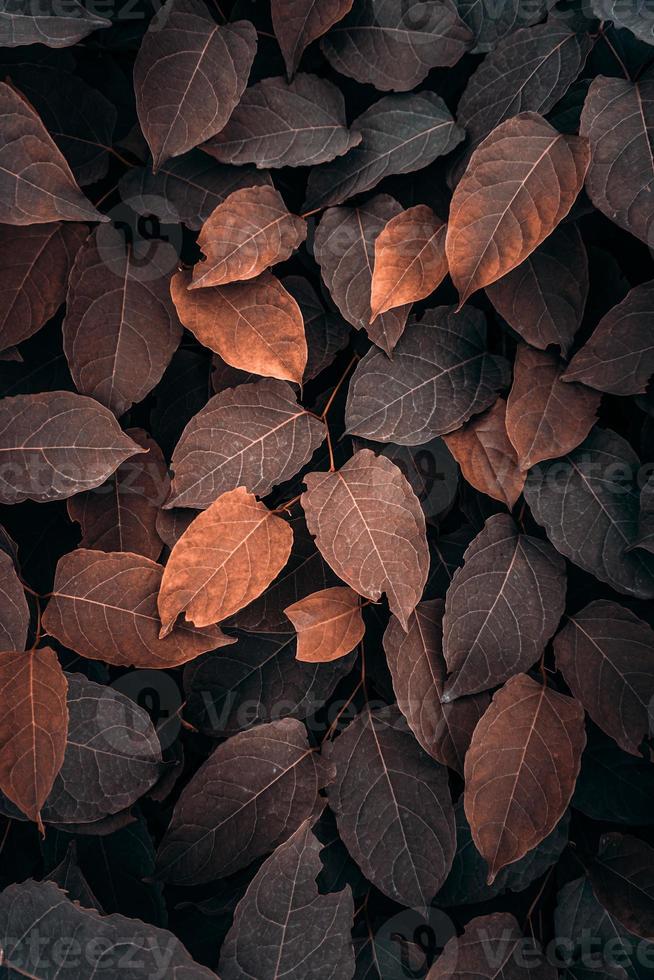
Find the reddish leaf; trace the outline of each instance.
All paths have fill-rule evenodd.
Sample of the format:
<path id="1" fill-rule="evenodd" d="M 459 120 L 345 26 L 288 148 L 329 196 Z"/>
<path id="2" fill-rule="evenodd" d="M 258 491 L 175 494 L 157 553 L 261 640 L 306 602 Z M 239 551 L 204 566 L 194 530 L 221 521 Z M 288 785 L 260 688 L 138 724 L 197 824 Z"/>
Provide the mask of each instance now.
<path id="1" fill-rule="evenodd" d="M 256 31 L 249 21 L 240 21 L 220 27 L 210 16 L 205 5 L 197 0 L 170 0 L 153 19 L 140 47 L 134 68 L 134 88 L 140 125 L 151 149 L 155 170 L 168 159 L 185 153 L 216 134 L 224 127 L 246 86 L 257 43 Z"/>
<path id="2" fill-rule="evenodd" d="M 173 812 L 172 819 L 160 846 L 157 859 L 159 877 L 174 884 L 193 884 L 227 876 L 266 854 L 285 841 L 314 811 L 318 792 L 332 776 L 333 771 L 308 744 L 304 726 L 294 719 L 282 719 L 236 735 L 219 745 L 186 786 Z"/>
<path id="3" fill-rule="evenodd" d="M 651 733 L 651 713 L 654 694 L 654 630 L 629 610 L 612 601 L 597 600 L 567 618 L 567 623 L 554 640 L 556 663 L 573 695 L 579 700 L 595 723 L 616 741 L 624 751 L 640 757 L 640 745 Z"/>
<path id="4" fill-rule="evenodd" d="M 68 725 L 68 710 L 66 702 L 67 682 L 56 655 L 49 647 L 22 653 L 0 652 L 0 692 L 4 707 L 0 721 L 0 790 L 43 830 L 40 812 L 52 789 L 54 781 L 63 763 Z"/>
<path id="5" fill-rule="evenodd" d="M 510 516 L 498 513 L 487 520 L 484 528 L 471 543 L 464 557 L 464 566 L 455 572 L 447 594 L 443 625 L 445 658 L 450 674 L 442 697 L 447 701 L 496 686 L 512 676 L 531 667 L 541 655 L 558 624 L 564 609 L 566 584 L 565 563 L 547 541 L 521 534 Z"/>
<path id="6" fill-rule="evenodd" d="M 441 699 L 447 670 L 442 650 L 442 626 L 443 600 L 429 600 L 418 605 L 408 621 L 408 631 L 404 631 L 396 617 L 391 617 L 383 639 L 384 650 L 393 681 L 393 686 L 399 707 L 422 748 L 437 761 L 454 769 L 462 774 L 465 756 L 474 730 L 490 701 L 490 696 L 485 693 L 459 699 L 452 703 L 442 703 Z"/>
<path id="7" fill-rule="evenodd" d="M 180 319 L 202 344 L 220 355 L 228 364 L 245 371 L 286 380 L 301 382 L 307 359 L 307 349 L 302 315 L 297 303 L 271 273 L 265 272 L 252 281 L 189 291 L 191 276 L 189 272 L 178 272 L 171 281 L 171 294 Z"/>
<path id="8" fill-rule="evenodd" d="M 449 940 L 427 975 L 426 980 L 463 980 L 468 977 L 473 977 L 477 980 L 494 980 L 501 977 L 507 980 L 556 980 L 558 972 L 555 966 L 548 962 L 539 946 L 534 942 L 524 938 L 513 915 L 503 912 L 477 917 L 468 922 L 462 935 Z"/>
<path id="9" fill-rule="evenodd" d="M 160 623 L 156 606 L 163 570 L 160 565 L 142 556 L 128 553 L 109 553 L 79 549 L 63 556 L 58 563 L 52 595 L 43 618 L 44 628 L 63 644 L 83 656 L 93 660 L 102 660 L 118 666 L 137 666 L 143 668 L 173 667 L 193 659 L 202 653 L 235 642 L 216 628 L 198 629 L 182 623 L 167 638 L 159 639 Z"/>
<path id="10" fill-rule="evenodd" d="M 87 225 L 54 222 L 50 224 L 21 227 L 7 225 L 0 227 L 0 295 L 3 306 L 0 316 L 0 349 L 4 350 L 31 337 L 54 315 L 65 299 L 68 279 L 76 254 L 88 232 Z"/>
<path id="11" fill-rule="evenodd" d="M 121 431 L 113 415 L 105 408 L 90 398 L 64 391 L 55 391 L 32 395 L 20 395 L 0 401 L 0 452 L 4 461 L 0 472 L 0 503 L 15 503 L 30 499 L 42 502 L 65 498 L 100 485 L 128 458 L 144 450 Z"/>
<path id="12" fill-rule="evenodd" d="M 200 231 L 198 243 L 206 258 L 194 267 L 191 288 L 226 285 L 231 282 L 254 278 L 271 266 L 287 259 L 304 240 L 307 229 L 304 220 L 289 213 L 280 194 L 273 187 L 261 186 L 234 191 L 209 217 Z"/>
<path id="13" fill-rule="evenodd" d="M 171 464 L 174 474 L 170 499 L 165 506 L 207 508 L 219 495 L 242 486 L 261 497 L 266 496 L 274 486 L 292 477 L 306 464 L 325 437 L 325 426 L 321 421 L 300 406 L 291 385 L 271 379 L 264 379 L 228 389 L 213 397 L 207 404 L 187 425 L 175 449 Z"/>
<path id="14" fill-rule="evenodd" d="M 9 651 L 15 650 L 20 651 L 25 649 L 30 618 L 30 613 L 24 590 L 17 573 L 13 558 L 4 551 L 0 551 L 0 650 Z"/>
<path id="15" fill-rule="evenodd" d="M 463 304 L 473 292 L 496 281 L 523 262 L 554 229 L 570 210 L 582 186 L 589 160 L 588 142 L 583 138 L 560 134 L 537 113 L 525 112 L 503 123 L 494 130 L 475 151 L 452 199 L 447 233 L 446 248 L 450 272 Z"/>
<path id="16" fill-rule="evenodd" d="M 158 600 L 158 608 L 162 623 L 161 636 L 165 637 L 172 629 L 180 613 L 184 612 L 186 621 L 201 627 L 224 620 L 259 596 L 286 564 L 292 545 L 292 532 L 288 523 L 270 511 L 242 486 L 223 494 L 194 520 L 173 548 L 163 575 Z"/>
<path id="17" fill-rule="evenodd" d="M 562 456 L 576 448 L 587 436 L 596 420 L 601 397 L 581 384 L 563 385 L 565 367 L 554 354 L 538 351 L 521 344 L 517 348 L 513 385 L 507 402 L 506 427 L 509 438 L 516 450 L 521 468 L 526 470 L 542 460 Z"/>
<path id="18" fill-rule="evenodd" d="M 489 885 L 502 868 L 518 860 L 551 833 L 569 804 L 580 767 L 581 755 L 586 741 L 583 709 L 577 701 L 552 691 L 522 673 L 511 678 L 494 696 L 492 702 L 475 730 L 465 761 L 465 810 L 475 845 L 489 865 Z"/>
<path id="19" fill-rule="evenodd" d="M 147 452 L 129 459 L 118 468 L 108 482 L 94 490 L 78 494 L 68 500 L 68 513 L 71 519 L 80 524 L 82 531 L 81 548 L 110 552 L 132 552 L 156 560 L 161 552 L 163 542 L 156 529 L 157 514 L 170 489 L 166 463 L 159 447 L 143 429 L 128 429 L 127 434 Z"/>
<path id="20" fill-rule="evenodd" d="M 426 580 L 429 562 L 424 517 L 418 501 L 399 468 L 383 456 L 377 456 L 369 450 L 360 450 L 337 472 L 309 473 L 305 479 L 306 490 L 301 499 L 308 525 L 323 556 L 338 576 L 360 594 L 375 601 L 386 591 L 391 610 L 406 629 L 408 619 L 421 597 Z"/>
<path id="21" fill-rule="evenodd" d="M 323 35 L 351 9 L 353 0 L 271 0 L 271 11 L 274 30 L 281 49 L 289 79 L 295 74 L 304 50 L 310 43 Z"/>
<path id="22" fill-rule="evenodd" d="M 202 148 L 220 161 L 234 164 L 253 163 L 259 168 L 310 166 L 331 161 L 361 142 L 361 134 L 348 131 L 344 100 L 340 91 L 328 81 L 312 74 L 300 74 L 289 84 L 282 78 L 266 78 L 246 90 L 226 126 Z"/>
<path id="23" fill-rule="evenodd" d="M 89 237 L 77 256 L 70 278 L 63 332 L 65 353 L 77 389 L 83 394 L 91 395 L 120 416 L 136 402 L 142 401 L 160 380 L 182 336 L 182 329 L 170 296 L 168 275 L 178 262 L 173 245 L 162 241 L 148 242 L 147 264 L 116 228 L 99 229 Z"/>
<path id="24" fill-rule="evenodd" d="M 443 437 L 444 441 L 459 464 L 464 478 L 475 488 L 512 508 L 522 492 L 526 475 L 520 472 L 516 452 L 507 433 L 507 405 L 503 398 L 498 398 L 494 405 L 483 414 L 475 417 L 462 428 Z"/>
<path id="25" fill-rule="evenodd" d="M 297 631 L 297 660 L 323 663 L 338 659 L 350 653 L 362 639 L 365 632 L 359 596 L 348 587 L 333 587 L 307 596 L 285 608 L 284 612 Z"/>
<path id="26" fill-rule="evenodd" d="M 386 225 L 375 241 L 375 254 L 371 290 L 371 323 L 381 314 L 390 309 L 423 299 L 435 290 L 447 273 L 447 263 L 445 255 L 445 241 L 446 227 L 427 205 L 417 205 L 393 217 Z"/>

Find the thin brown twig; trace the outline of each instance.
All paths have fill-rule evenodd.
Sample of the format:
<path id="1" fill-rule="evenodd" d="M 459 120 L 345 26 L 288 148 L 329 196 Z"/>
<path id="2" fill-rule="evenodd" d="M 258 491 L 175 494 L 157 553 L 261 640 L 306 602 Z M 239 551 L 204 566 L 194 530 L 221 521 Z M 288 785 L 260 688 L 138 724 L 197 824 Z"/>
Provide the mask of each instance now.
<path id="1" fill-rule="evenodd" d="M 278 514 L 286 511 L 301 499 L 302 494 L 299 494 L 294 497 L 288 501 L 274 509 L 273 513 Z"/>
<path id="2" fill-rule="evenodd" d="M 352 367 L 358 362 L 359 358 L 357 354 L 354 354 L 341 377 L 334 388 L 321 415 L 321 418 L 324 422 L 340 389 Z"/>

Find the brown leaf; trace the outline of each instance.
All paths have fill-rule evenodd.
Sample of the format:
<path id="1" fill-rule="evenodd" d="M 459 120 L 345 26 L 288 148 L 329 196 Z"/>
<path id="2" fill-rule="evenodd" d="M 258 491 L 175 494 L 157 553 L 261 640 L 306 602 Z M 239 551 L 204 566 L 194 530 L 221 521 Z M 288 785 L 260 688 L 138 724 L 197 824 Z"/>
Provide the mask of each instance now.
<path id="1" fill-rule="evenodd" d="M 91 398 L 65 391 L 54 391 L 30 395 L 20 395 L 0 400 L 0 499 L 1 503 L 18 503 L 27 499 L 43 502 L 65 498 L 100 485 L 128 458 L 144 450 L 122 432 L 112 413 Z"/>
<path id="2" fill-rule="evenodd" d="M 70 518 L 80 524 L 83 535 L 78 547 L 108 552 L 132 552 L 156 560 L 161 552 L 163 542 L 156 529 L 157 516 L 169 490 L 167 466 L 160 448 L 143 429 L 127 429 L 125 433 L 147 452 L 129 459 L 118 468 L 108 482 L 94 490 L 78 494 L 68 500 L 68 513 Z"/>
<path id="3" fill-rule="evenodd" d="M 66 315 L 63 326 L 64 349 L 73 379 L 78 390 L 95 398 L 120 416 L 136 402 L 142 401 L 160 380 L 181 339 L 182 329 L 170 296 L 168 277 L 177 264 L 176 251 L 169 242 L 147 240 L 147 260 L 146 264 L 122 233 L 113 227 L 99 227 L 87 240 L 78 253 L 70 278 Z"/>
<path id="4" fill-rule="evenodd" d="M 180 319 L 202 344 L 217 353 L 229 364 L 244 371 L 301 383 L 307 360 L 307 349 L 302 315 L 298 304 L 272 273 L 264 272 L 254 280 L 190 291 L 191 273 L 183 270 L 171 279 L 171 294 Z"/>
<path id="5" fill-rule="evenodd" d="M 329 662 L 342 657 L 352 651 L 363 638 L 365 627 L 361 613 L 359 596 L 348 587 L 332 587 L 307 596 L 285 608 L 284 612 L 297 631 L 297 659 L 306 663 Z"/>
<path id="6" fill-rule="evenodd" d="M 421 598 L 427 576 L 429 561 L 424 517 L 417 498 L 399 468 L 385 457 L 364 449 L 359 451 L 337 472 L 309 473 L 305 479 L 306 490 L 301 499 L 310 532 L 315 536 L 318 548 L 335 573 L 360 594 L 376 602 L 385 591 L 391 609 L 406 630 L 408 618 Z"/>
<path id="7" fill-rule="evenodd" d="M 160 668 L 173 667 L 193 659 L 203 653 L 234 642 L 217 628 L 199 629 L 182 623 L 167 637 L 159 639 L 160 621 L 157 612 L 157 596 L 164 571 L 160 565 L 140 555 L 79 549 L 62 557 L 58 562 L 52 596 L 43 617 L 44 628 L 59 641 L 82 656 L 120 666 L 135 666 L 141 668 Z"/>
<path id="8" fill-rule="evenodd" d="M 43 830 L 40 813 L 63 762 L 68 730 L 67 680 L 54 651 L 47 647 L 23 653 L 0 652 L 0 692 L 3 708 L 0 718 L 0 790 Z"/>
<path id="9" fill-rule="evenodd" d="M 474 730 L 490 701 L 490 695 L 484 692 L 449 703 L 441 702 L 447 670 L 442 650 L 442 620 L 444 605 L 442 599 L 420 602 L 408 621 L 408 631 L 404 631 L 396 617 L 392 616 L 382 639 L 398 705 L 421 747 L 437 761 L 463 774 L 464 759 Z"/>
<path id="10" fill-rule="evenodd" d="M 556 663 L 573 695 L 579 700 L 595 723 L 614 739 L 623 750 L 640 758 L 640 745 L 651 734 L 651 713 L 654 695 L 654 632 L 650 626 L 628 609 L 610 600 L 596 600 L 567 617 L 567 622 L 554 641 Z"/>
<path id="11" fill-rule="evenodd" d="M 581 756 L 586 741 L 583 709 L 577 701 L 547 688 L 523 673 L 511 678 L 494 696 L 491 704 L 476 728 L 465 761 L 465 811 L 476 847 L 489 865 L 489 885 L 502 868 L 518 860 L 543 840 L 555 827 L 569 804 L 580 768 Z"/>
<path id="12" fill-rule="evenodd" d="M 375 241 L 389 220 L 402 213 L 399 203 L 388 195 L 378 195 L 358 208 L 329 208 L 323 215 L 315 233 L 314 244 L 315 257 L 332 298 L 344 318 L 357 329 L 365 329 L 372 340 L 390 354 L 404 330 L 409 310 L 408 306 L 387 311 L 371 323 L 371 291 Z"/>
<path id="13" fill-rule="evenodd" d="M 291 550 L 293 534 L 288 522 L 270 511 L 242 486 L 222 495 L 195 519 L 173 548 L 164 572 L 158 599 L 158 608 L 162 623 L 161 636 L 165 637 L 171 630 L 179 614 L 184 612 L 186 621 L 202 627 L 224 620 L 259 596 L 286 564 Z"/>
<path id="14" fill-rule="evenodd" d="M 99 213 L 81 192 L 66 161 L 47 131 L 41 120 L 27 100 L 9 84 L 0 81 L 0 119 L 1 123 L 0 152 L 0 222 L 13 225 L 33 225 L 62 220 L 71 221 L 107 221 L 106 217 Z"/>
<path id="15" fill-rule="evenodd" d="M 593 80 L 587 94 L 580 120 L 580 133 L 589 140 L 592 151 L 592 157 L 586 180 L 586 190 L 593 204 L 612 221 L 651 246 L 654 215 L 652 203 L 652 188 L 654 184 L 654 80 L 645 77 L 636 84 L 626 79 L 600 76 Z"/>
<path id="16" fill-rule="evenodd" d="M 636 286 L 602 318 L 589 339 L 575 354 L 562 379 L 567 382 L 581 382 L 593 388 L 621 396 L 644 393 L 654 370 L 654 345 L 651 328 L 654 309 L 654 280 Z"/>
<path id="17" fill-rule="evenodd" d="M 468 922 L 461 937 L 454 935 L 447 943 L 427 975 L 426 980 L 465 980 L 470 977 L 476 980 L 551 980 L 556 980 L 559 971 L 550 963 L 535 940 L 529 941 L 523 935 L 514 916 L 506 912 L 502 912 L 477 917 Z"/>
<path id="18" fill-rule="evenodd" d="M 506 121 L 496 128 L 475 151 L 466 170 L 453 195 L 447 232 L 446 249 L 451 276 L 459 292 L 461 306 L 478 289 L 493 283 L 523 262 L 554 229 L 570 210 L 582 186 L 589 160 L 588 141 L 580 137 L 560 134 L 537 113 L 525 112 Z"/>
<path id="19" fill-rule="evenodd" d="M 562 384 L 565 367 L 553 353 L 536 350 L 519 343 L 516 355 L 513 384 L 507 401 L 506 426 L 509 438 L 517 453 L 520 467 L 526 470 L 543 460 L 562 456 L 573 450 L 585 439 L 596 420 L 601 396 L 581 384 Z"/>
<path id="20" fill-rule="evenodd" d="M 381 314 L 390 309 L 425 298 L 433 292 L 448 272 L 445 251 L 446 226 L 427 205 L 417 205 L 391 218 L 375 241 L 375 252 L 371 291 L 371 323 Z"/>
<path id="21" fill-rule="evenodd" d="M 226 285 L 231 282 L 252 279 L 274 264 L 288 259 L 306 237 L 307 225 L 303 219 L 289 212 L 280 193 L 271 186 L 262 185 L 235 191 L 212 212 L 200 231 L 197 242 L 206 259 L 194 266 L 191 288 Z"/>
<path id="22" fill-rule="evenodd" d="M 141 44 L 134 67 L 134 87 L 138 115 L 142 130 L 152 152 L 154 171 L 169 158 L 181 155 L 213 136 L 225 126 L 245 87 L 257 45 L 256 31 L 251 23 L 243 20 L 220 26 L 211 18 L 205 5 L 197 0 L 169 0 L 152 20 Z"/>
<path id="23" fill-rule="evenodd" d="M 496 514 L 488 519 L 465 553 L 463 567 L 456 571 L 447 592 L 443 626 L 445 659 L 450 673 L 443 696 L 446 701 L 494 687 L 515 674 L 531 667 L 542 654 L 548 641 L 557 627 L 565 606 L 566 578 L 564 561 L 547 541 L 520 533 L 513 519 L 508 514 Z"/>
<path id="24" fill-rule="evenodd" d="M 0 650 L 24 650 L 26 643 L 30 617 L 30 613 L 23 587 L 18 576 L 13 558 L 4 551 L 0 551 Z"/>
<path id="25" fill-rule="evenodd" d="M 56 312 L 65 299 L 68 279 L 77 251 L 88 234 L 88 226 L 81 224 L 53 222 L 49 224 L 19 227 L 10 225 L 0 226 L 0 346 L 4 350 L 27 339 L 39 330 Z"/>
<path id="26" fill-rule="evenodd" d="M 210 399 L 206 406 L 188 423 L 174 451 L 171 466 L 174 472 L 170 499 L 165 506 L 207 508 L 219 495 L 242 486 L 260 497 L 266 496 L 274 486 L 292 477 L 306 464 L 325 437 L 325 424 L 299 406 L 295 393 L 288 383 L 272 379 L 263 379 L 226 390 Z"/>
<path id="27" fill-rule="evenodd" d="M 523 490 L 526 475 L 520 472 L 516 452 L 507 434 L 506 403 L 503 398 L 498 398 L 492 407 L 481 415 L 475 417 L 460 429 L 442 436 L 450 451 L 459 464 L 464 478 L 475 488 L 512 508 Z"/>
<path id="28" fill-rule="evenodd" d="M 580 232 L 575 224 L 567 223 L 561 225 L 523 262 L 512 271 L 486 288 L 487 295 L 498 312 L 528 344 L 543 350 L 552 345 L 558 345 L 565 357 L 581 323 L 589 288 L 588 258 Z"/>
<path id="29" fill-rule="evenodd" d="M 288 77 L 292 78 L 296 71 L 305 48 L 313 41 L 322 36 L 352 8 L 353 0 L 271 0 L 271 12 L 274 31 L 284 58 Z"/>

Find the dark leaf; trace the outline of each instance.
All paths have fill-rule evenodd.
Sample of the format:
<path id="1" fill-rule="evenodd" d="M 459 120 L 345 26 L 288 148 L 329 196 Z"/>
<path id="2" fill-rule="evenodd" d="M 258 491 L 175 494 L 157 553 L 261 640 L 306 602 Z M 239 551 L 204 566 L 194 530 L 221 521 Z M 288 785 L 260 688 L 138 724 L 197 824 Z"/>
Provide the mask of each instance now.
<path id="1" fill-rule="evenodd" d="M 0 555 L 0 651 L 19 651 L 25 649 L 30 618 L 30 614 L 24 590 L 17 573 L 12 556 L 1 550 Z"/>
<path id="2" fill-rule="evenodd" d="M 328 787 L 329 806 L 335 813 L 340 836 L 368 879 L 393 900 L 412 908 L 427 907 L 446 878 L 455 852 L 455 827 L 446 769 L 435 762 L 418 746 L 397 708 L 363 711 L 334 742 L 328 758 L 336 765 L 336 778 Z"/>
<path id="3" fill-rule="evenodd" d="M 533 941 L 524 938 L 514 917 L 508 913 L 497 913 L 476 918 L 468 923 L 462 936 L 451 938 L 427 976 L 427 980 L 462 980 L 473 975 L 476 980 L 493 980 L 498 977 L 504 977 L 508 980 L 556 980 L 557 969 L 548 963 Z"/>
<path id="4" fill-rule="evenodd" d="M 227 876 L 269 852 L 289 838 L 314 811 L 318 792 L 332 776 L 332 770 L 308 744 L 304 727 L 300 722 L 286 718 L 233 736 L 218 747 L 184 788 L 158 852 L 158 875 L 166 881 L 178 884 L 193 884 Z"/>
<path id="5" fill-rule="evenodd" d="M 654 43 L 654 37 L 651 13 L 646 5 L 619 2 L 621 0 L 592 0 L 592 8 L 595 15 L 602 20 L 609 20 L 614 22 L 617 26 L 627 28 L 638 38 L 650 45 Z"/>
<path id="6" fill-rule="evenodd" d="M 340 350 L 346 346 L 350 338 L 350 328 L 347 322 L 331 309 L 326 309 L 308 280 L 300 276 L 288 276 L 282 280 L 282 284 L 296 301 L 302 313 L 308 350 L 308 356 L 303 378 L 304 382 L 312 380 L 332 363 Z"/>
<path id="7" fill-rule="evenodd" d="M 598 855 L 590 868 L 590 878 L 594 892 L 603 907 L 630 933 L 649 940 L 654 939 L 654 849 L 634 836 L 610 833 L 602 838 Z"/>
<path id="8" fill-rule="evenodd" d="M 201 0 L 169 0 L 152 21 L 140 47 L 134 68 L 134 88 L 140 124 L 152 152 L 154 170 L 171 157 L 180 156 L 212 137 L 224 127 L 246 86 L 257 43 L 256 31 L 249 21 L 240 21 L 220 27 L 210 16 Z"/>
<path id="9" fill-rule="evenodd" d="M 573 807 L 595 820 L 599 820 L 630 825 L 650 825 L 654 823 L 654 811 L 651 805 L 651 800 L 654 793 L 654 767 L 649 761 L 622 751 L 612 739 L 605 735 L 591 723 L 589 727 L 587 745 L 582 757 L 581 771 L 578 778 L 572 803 Z"/>
<path id="10" fill-rule="evenodd" d="M 625 980 L 628 975 L 620 963 L 624 961 L 620 954 L 627 938 L 626 932 L 614 918 L 601 906 L 594 893 L 589 878 L 585 875 L 565 885 L 558 894 L 555 915 L 556 934 L 564 941 L 568 941 L 569 955 L 565 958 L 572 964 L 588 965 L 588 977 L 596 977 L 600 974 Z M 583 945 L 583 936 L 592 936 L 600 949 L 589 956 Z M 579 974 L 575 971 L 570 976 L 586 977 L 585 973 Z"/>
<path id="11" fill-rule="evenodd" d="M 342 155 L 362 141 L 361 132 L 350 132 L 347 127 L 344 99 L 340 91 L 327 80 L 308 74 L 299 74 L 288 84 L 284 78 L 266 78 L 246 90 L 226 126 L 203 146 L 204 150 L 223 163 L 237 164 L 252 163 L 258 168 L 270 168 L 310 166 L 328 162 Z"/>
<path id="12" fill-rule="evenodd" d="M 307 188 L 307 198 L 303 210 L 309 211 L 343 202 L 354 195 L 375 187 L 383 178 L 392 174 L 407 174 L 425 167 L 437 158 L 450 152 L 464 138 L 463 130 L 456 125 L 443 100 L 431 92 L 387 96 L 374 104 L 355 120 L 351 128 L 353 134 L 361 133 L 362 141 L 343 157 L 311 171 Z"/>
<path id="13" fill-rule="evenodd" d="M 97 29 L 107 28 L 111 26 L 111 21 L 92 13 L 76 0 L 68 0 L 64 8 L 54 0 L 40 0 L 37 5 L 28 0 L 10 0 L 3 4 L 3 8 L 0 12 L 0 47 L 14 47 L 35 44 L 42 44 L 52 48 L 59 48 L 71 46 Z"/>
<path id="14" fill-rule="evenodd" d="M 447 593 L 443 626 L 443 643 L 445 660 L 450 673 L 444 691 L 445 701 L 488 689 L 530 668 L 542 654 L 564 611 L 566 586 L 565 563 L 548 542 L 520 533 L 511 516 L 498 514 L 487 520 L 484 528 L 470 545 L 464 556 L 464 566 L 456 571 Z"/>
<path id="15" fill-rule="evenodd" d="M 103 909 L 92 891 L 77 862 L 76 843 L 72 840 L 64 858 L 47 876 L 47 880 L 53 882 L 66 892 L 70 900 L 87 909 L 94 909 L 103 915 Z"/>
<path id="16" fill-rule="evenodd" d="M 499 389 L 508 383 L 508 367 L 504 358 L 491 354 L 487 351 L 486 320 L 481 312 L 471 307 L 458 315 L 452 307 L 439 307 L 425 313 L 421 320 L 411 322 L 398 343 L 390 361 L 383 353 L 372 348 L 357 366 L 350 383 L 346 413 L 348 432 L 378 441 L 398 443 L 402 445 L 422 445 L 435 436 L 455 430 L 471 417 L 493 403 Z"/>
<path id="17" fill-rule="evenodd" d="M 288 77 L 292 78 L 296 71 L 305 48 L 312 42 L 324 34 L 352 8 L 352 0 L 271 0 L 271 10 L 273 27 L 284 58 Z"/>
<path id="18" fill-rule="evenodd" d="M 525 4 L 519 0 L 501 0 L 500 4 L 488 0 L 455 0 L 461 17 L 475 34 L 475 52 L 485 52 L 492 51 L 499 41 L 518 29 L 539 22 L 554 4 L 555 0 L 537 0 L 533 3 Z"/>

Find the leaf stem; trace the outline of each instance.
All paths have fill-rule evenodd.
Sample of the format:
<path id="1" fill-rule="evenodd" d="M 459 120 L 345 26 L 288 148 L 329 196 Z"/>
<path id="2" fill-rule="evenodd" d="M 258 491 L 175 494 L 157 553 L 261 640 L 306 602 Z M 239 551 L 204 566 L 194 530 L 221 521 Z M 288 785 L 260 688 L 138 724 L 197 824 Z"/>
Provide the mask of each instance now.
<path id="1" fill-rule="evenodd" d="M 351 369 L 359 360 L 359 356 L 354 354 L 332 392 L 322 413 L 321 420 L 326 421 L 327 416 L 340 389 Z"/>

